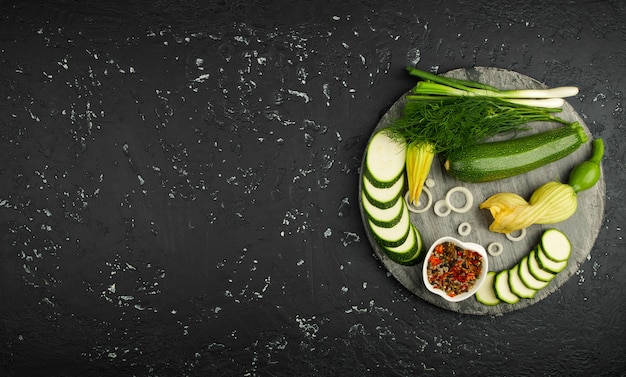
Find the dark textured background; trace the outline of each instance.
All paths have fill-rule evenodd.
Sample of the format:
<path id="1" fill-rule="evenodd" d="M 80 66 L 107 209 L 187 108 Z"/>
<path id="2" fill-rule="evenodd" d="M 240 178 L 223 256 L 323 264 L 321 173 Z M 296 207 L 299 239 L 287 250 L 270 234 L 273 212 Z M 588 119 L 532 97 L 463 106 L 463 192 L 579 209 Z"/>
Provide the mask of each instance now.
<path id="1" fill-rule="evenodd" d="M 200 1 L 117 2 L 111 1 L 0 1 L 0 376 L 241 376 L 296 375 L 403 376 L 476 375 L 624 376 L 626 347 L 624 221 L 624 87 L 626 83 L 626 9 L 623 1 L 386 1 Z M 367 140 L 381 114 L 415 82 L 404 73 L 405 64 L 439 72 L 461 67 L 492 66 L 514 70 L 552 85 L 578 85 L 581 92 L 572 102 L 595 136 L 605 138 L 606 215 L 594 248 L 576 275 L 550 297 L 526 309 L 500 316 L 467 316 L 439 309 L 406 292 L 377 262 L 365 236 L 357 205 L 358 169 Z"/>

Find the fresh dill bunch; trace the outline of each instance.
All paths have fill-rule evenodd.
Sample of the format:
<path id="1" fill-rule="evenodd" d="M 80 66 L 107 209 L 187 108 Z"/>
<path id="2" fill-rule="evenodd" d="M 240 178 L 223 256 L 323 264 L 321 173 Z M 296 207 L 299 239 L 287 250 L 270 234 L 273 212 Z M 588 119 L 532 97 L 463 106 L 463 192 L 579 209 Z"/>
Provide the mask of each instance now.
<path id="1" fill-rule="evenodd" d="M 528 129 L 528 123 L 535 121 L 553 121 L 563 123 L 567 122 L 552 114 L 562 110 L 558 108 L 550 108 L 536 107 L 512 103 L 499 98 L 478 96 L 461 96 L 457 97 L 444 97 L 440 99 L 416 100 L 409 100 L 404 107 L 403 115 L 392 122 L 389 127 L 393 134 L 402 139 L 409 145 L 431 144 L 435 153 L 444 153 L 449 150 L 460 149 L 482 141 L 487 138 L 498 134 Z"/>

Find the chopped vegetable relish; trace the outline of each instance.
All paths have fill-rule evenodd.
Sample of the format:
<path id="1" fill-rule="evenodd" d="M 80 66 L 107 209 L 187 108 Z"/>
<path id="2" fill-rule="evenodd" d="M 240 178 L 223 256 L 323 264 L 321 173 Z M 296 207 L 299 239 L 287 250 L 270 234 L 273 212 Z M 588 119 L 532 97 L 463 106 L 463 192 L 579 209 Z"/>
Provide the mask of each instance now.
<path id="1" fill-rule="evenodd" d="M 478 278 L 480 277 L 483 265 L 482 256 L 477 252 L 461 248 L 452 242 L 447 241 L 440 244 L 436 245 L 431 255 L 428 260 L 427 273 L 428 281 L 434 288 L 442 290 L 449 296 L 453 297 L 466 292 L 471 289 Z"/>

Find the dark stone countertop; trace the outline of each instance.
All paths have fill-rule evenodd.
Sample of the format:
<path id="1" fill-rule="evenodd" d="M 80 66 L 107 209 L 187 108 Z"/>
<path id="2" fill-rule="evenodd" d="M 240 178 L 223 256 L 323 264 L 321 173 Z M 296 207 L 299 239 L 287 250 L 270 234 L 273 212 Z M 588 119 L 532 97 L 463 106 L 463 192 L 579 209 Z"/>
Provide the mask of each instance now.
<path id="1" fill-rule="evenodd" d="M 624 376 L 626 347 L 624 221 L 624 87 L 626 83 L 626 9 L 622 1 L 385 1 L 210 1 L 13 1 L 0 1 L 0 372 L 4 376 L 332 376 L 430 376 L 451 375 Z M 367 141 L 381 114 L 414 83 L 402 70 L 407 64 L 438 72 L 470 66 L 493 66 L 517 71 L 551 85 L 577 85 L 581 93 L 569 103 L 583 116 L 593 135 L 605 139 L 606 211 L 594 248 L 575 276 L 549 297 L 533 306 L 501 316 L 470 316 L 440 309 L 408 293 L 375 259 L 357 208 L 359 167 Z"/>

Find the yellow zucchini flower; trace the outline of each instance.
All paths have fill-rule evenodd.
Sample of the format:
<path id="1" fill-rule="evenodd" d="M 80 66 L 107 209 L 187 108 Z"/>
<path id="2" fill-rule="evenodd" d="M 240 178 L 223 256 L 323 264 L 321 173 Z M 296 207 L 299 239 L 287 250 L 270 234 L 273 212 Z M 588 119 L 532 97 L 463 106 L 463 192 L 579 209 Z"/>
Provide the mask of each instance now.
<path id="1" fill-rule="evenodd" d="M 490 197 L 480 204 L 481 209 L 489 209 L 494 220 L 489 227 L 489 231 L 500 233 L 510 233 L 514 231 L 523 229 L 533 224 L 551 224 L 560 222 L 565 220 L 574 214 L 577 208 L 577 196 L 573 189 L 570 185 L 553 181 L 545 184 L 538 188 L 531 196 L 528 202 L 519 195 L 512 193 L 498 193 Z"/>

